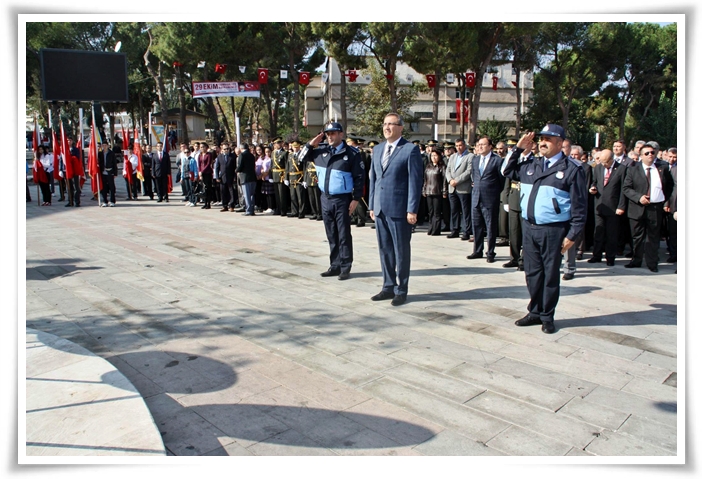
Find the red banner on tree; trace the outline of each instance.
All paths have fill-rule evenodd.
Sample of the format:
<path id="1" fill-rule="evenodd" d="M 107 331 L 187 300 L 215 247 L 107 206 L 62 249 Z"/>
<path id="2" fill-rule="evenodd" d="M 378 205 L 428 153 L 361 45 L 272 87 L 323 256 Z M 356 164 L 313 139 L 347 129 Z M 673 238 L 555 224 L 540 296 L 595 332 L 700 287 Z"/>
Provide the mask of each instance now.
<path id="1" fill-rule="evenodd" d="M 492 78 L 492 88 L 493 90 L 497 90 L 498 88 L 498 77 L 494 76 Z"/>
<path id="2" fill-rule="evenodd" d="M 476 77 L 475 72 L 466 72 L 466 85 L 469 89 L 475 87 Z"/>
<path id="3" fill-rule="evenodd" d="M 219 74 L 223 74 L 226 72 L 227 66 L 226 64 L 216 64 L 215 67 L 215 72 Z"/>
<path id="4" fill-rule="evenodd" d="M 308 85 L 310 81 L 310 74 L 309 72 L 301 71 L 299 75 L 299 83 L 302 85 Z"/>
<path id="5" fill-rule="evenodd" d="M 349 70 L 347 74 L 349 79 L 349 82 L 356 82 L 356 80 L 358 76 L 358 72 L 355 70 Z"/>
<path id="6" fill-rule="evenodd" d="M 470 122 L 470 109 L 467 100 L 463 105 L 463 115 L 464 121 L 463 119 L 464 124 Z M 460 116 L 461 106 L 462 100 L 456 98 L 456 120 L 459 124 L 461 120 Z"/>
<path id="7" fill-rule="evenodd" d="M 436 75 L 432 75 L 426 75 L 427 84 L 429 88 L 434 88 L 436 84 Z"/>
<path id="8" fill-rule="evenodd" d="M 258 79 L 259 83 L 263 84 L 267 84 L 268 82 L 268 69 L 263 68 L 259 68 L 258 71 Z"/>

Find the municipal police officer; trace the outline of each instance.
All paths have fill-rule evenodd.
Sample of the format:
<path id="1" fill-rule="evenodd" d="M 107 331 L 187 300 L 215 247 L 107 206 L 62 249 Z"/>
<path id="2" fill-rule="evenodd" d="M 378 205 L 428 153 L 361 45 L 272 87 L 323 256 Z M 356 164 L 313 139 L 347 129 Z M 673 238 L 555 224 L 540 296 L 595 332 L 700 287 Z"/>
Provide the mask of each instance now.
<path id="1" fill-rule="evenodd" d="M 339 280 L 345 280 L 349 278 L 353 257 L 352 239 L 350 230 L 351 216 L 363 194 L 364 166 L 359 150 L 347 145 L 343 141 L 343 129 L 340 123 L 330 122 L 323 131 L 305 145 L 300 156 L 304 161 L 314 161 L 321 193 L 322 216 L 330 248 L 330 269 L 320 274 L 324 277 L 337 276 Z M 317 148 L 325 135 L 327 140 L 327 145 Z"/>
<path id="2" fill-rule="evenodd" d="M 558 125 L 548 124 L 538 133 L 529 132 L 522 137 L 503 166 L 503 175 L 521 183 L 521 199 L 524 267 L 530 298 L 527 315 L 514 323 L 518 326 L 542 324 L 542 332 L 549 334 L 555 332 L 554 313 L 559 297 L 561 257 L 583 233 L 587 214 L 587 187 L 583 169 L 567 158 L 561 150 L 565 134 L 564 129 Z M 521 153 L 530 148 L 535 136 L 539 136 L 539 150 L 541 157 L 529 156 L 520 160 Z"/>

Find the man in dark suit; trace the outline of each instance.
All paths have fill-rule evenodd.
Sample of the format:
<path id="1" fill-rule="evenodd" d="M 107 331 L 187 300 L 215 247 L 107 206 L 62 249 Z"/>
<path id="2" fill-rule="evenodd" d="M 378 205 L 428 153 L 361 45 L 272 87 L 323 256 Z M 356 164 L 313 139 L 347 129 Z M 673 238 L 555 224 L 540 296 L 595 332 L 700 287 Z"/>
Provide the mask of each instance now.
<path id="1" fill-rule="evenodd" d="M 107 206 L 111 207 L 115 207 L 115 185 L 114 178 L 117 174 L 117 169 L 116 156 L 107 143 L 102 143 L 102 155 L 98 157 L 98 164 L 101 175 L 101 192 L 103 200 L 103 207 Z"/>
<path id="2" fill-rule="evenodd" d="M 142 185 L 143 191 L 143 195 L 149 197 L 152 201 L 154 197 L 153 188 L 153 178 L 152 174 L 153 158 L 152 149 L 151 145 L 145 145 L 145 151 L 142 155 L 143 179 Z"/>
<path id="3" fill-rule="evenodd" d="M 241 145 L 242 150 L 238 157 L 236 171 L 239 177 L 239 181 L 242 185 L 246 208 L 244 216 L 255 216 L 255 194 L 256 186 L 255 157 L 249 150 L 249 146 L 245 143 Z"/>
<path id="4" fill-rule="evenodd" d="M 371 166 L 369 204 L 371 218 L 375 221 L 383 279 L 382 291 L 370 298 L 374 301 L 392 298 L 392 306 L 399 306 L 406 301 L 409 280 L 411 251 L 410 246 L 412 226 L 416 224 L 423 183 L 423 163 L 418 147 L 402 138 L 403 119 L 397 113 L 390 113 L 384 118 L 383 129 L 385 141 L 374 148 Z"/>
<path id="5" fill-rule="evenodd" d="M 602 254 L 604 250 L 607 265 L 613 267 L 618 246 L 620 216 L 624 215 L 626 206 L 626 199 L 622 193 L 622 186 L 626 167 L 614 160 L 613 151 L 606 149 L 600 153 L 600 162 L 594 168 L 592 185 L 589 190 L 590 194 L 594 196 L 595 226 L 593 255 L 587 263 L 598 263 L 602 261 Z"/>
<path id="6" fill-rule="evenodd" d="M 169 202 L 168 193 L 168 177 L 171 173 L 170 155 L 169 155 L 167 150 L 164 150 L 162 142 L 157 142 L 157 151 L 152 156 L 152 166 L 153 176 L 156 180 L 158 202 L 162 202 L 165 198 L 165 202 Z"/>
<path id="7" fill-rule="evenodd" d="M 445 174 L 448 185 L 448 195 L 450 203 L 451 220 L 450 221 L 451 232 L 446 238 L 457 238 L 463 221 L 464 227 L 462 239 L 469 240 L 472 231 L 471 210 L 471 203 L 472 181 L 471 177 L 473 154 L 469 153 L 465 142 L 462 138 L 457 140 L 455 144 L 458 151 L 449 158 Z"/>
<path id="8" fill-rule="evenodd" d="M 650 143 L 646 143 L 641 149 L 640 163 L 627 167 L 627 171 L 623 185 L 623 193 L 628 200 L 627 213 L 631 226 L 633 249 L 633 258 L 625 267 L 630 268 L 640 267 L 644 258 L 649 269 L 653 272 L 658 272 L 657 266 L 659 258 L 658 252 L 664 211 L 664 205 L 671 195 L 673 187 L 673 179 L 666 162 L 656 162 L 656 147 Z"/>
<path id="9" fill-rule="evenodd" d="M 233 212 L 235 203 L 234 187 L 235 181 L 236 158 L 231 151 L 228 143 L 221 144 L 221 152 L 217 157 L 216 162 L 217 166 L 218 178 L 221 190 L 222 206 L 221 212 L 229 211 Z"/>
<path id="10" fill-rule="evenodd" d="M 484 240 L 487 232 L 488 246 L 487 255 L 487 262 L 492 264 L 495 260 L 495 248 L 498 231 L 498 223 L 500 196 L 505 180 L 500 171 L 502 164 L 502 159 L 492 151 L 493 146 L 490 138 L 483 135 L 476 144 L 476 154 L 473 158 L 471 175 L 473 180 L 472 199 L 472 216 L 474 239 L 474 252 L 466 258 L 475 259 L 483 257 L 484 245 Z"/>
<path id="11" fill-rule="evenodd" d="M 677 221 L 673 214 L 677 211 L 677 148 L 672 147 L 668 151 L 668 160 L 670 164 L 670 171 L 674 184 L 672 192 L 668 202 L 665 208 L 668 217 L 669 239 L 670 256 L 667 258 L 666 262 L 671 263 L 677 262 Z"/>

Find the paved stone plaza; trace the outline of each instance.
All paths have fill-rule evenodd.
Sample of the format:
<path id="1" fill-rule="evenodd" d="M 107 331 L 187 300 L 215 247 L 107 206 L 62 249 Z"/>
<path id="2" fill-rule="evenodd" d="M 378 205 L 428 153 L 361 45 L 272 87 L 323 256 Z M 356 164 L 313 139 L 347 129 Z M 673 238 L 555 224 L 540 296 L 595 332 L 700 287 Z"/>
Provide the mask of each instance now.
<path id="1" fill-rule="evenodd" d="M 513 322 L 524 315 L 528 300 L 523 272 L 501 267 L 508 259 L 508 247 L 498 248 L 497 262 L 467 261 L 473 243 L 428 236 L 420 227 L 412 241 L 412 270 L 407 304 L 396 308 L 387 301 L 375 303 L 368 299 L 380 290 L 381 276 L 374 229 L 353 227 L 354 265 L 348 282 L 319 276 L 328 266 L 328 250 L 322 222 L 267 216 L 245 217 L 240 214 L 183 207 L 178 184 L 170 202 L 124 201 L 124 180 L 117 178 L 117 207 L 101 208 L 84 196 L 82 208 L 44 207 L 26 203 L 26 326 L 73 342 L 108 361 L 130 381 L 145 400 L 169 455 L 388 455 L 675 456 L 678 450 L 677 379 L 677 278 L 674 265 L 662 264 L 657 275 L 644 268 L 629 270 L 622 267 L 629 259 L 618 258 L 615 268 L 579 261 L 575 280 L 562 283 L 554 335 L 543 334 L 538 326 L 518 329 Z"/>

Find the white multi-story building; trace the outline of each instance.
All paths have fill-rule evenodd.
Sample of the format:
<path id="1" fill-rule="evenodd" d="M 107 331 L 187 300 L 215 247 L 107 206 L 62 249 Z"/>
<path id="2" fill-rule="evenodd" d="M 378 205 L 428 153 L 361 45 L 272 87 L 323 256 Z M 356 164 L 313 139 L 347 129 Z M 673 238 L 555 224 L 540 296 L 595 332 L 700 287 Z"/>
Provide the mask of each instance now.
<path id="1" fill-rule="evenodd" d="M 432 125 L 433 97 L 433 90 L 419 95 L 417 101 L 409 110 L 420 119 L 404 128 L 411 130 L 411 138 L 426 141 L 433 138 L 441 141 L 457 139 L 460 134 L 460 124 L 456 118 L 456 101 L 459 97 L 458 82 L 448 83 L 441 77 L 438 110 L 438 125 Z M 482 90 L 478 115 L 478 122 L 493 119 L 511 124 L 510 134 L 514 134 L 514 126 L 516 119 L 517 93 L 516 78 L 510 63 L 490 68 L 495 73 L 486 73 L 482 80 Z M 305 91 L 305 124 L 310 131 L 318 131 L 325 123 L 341 118 L 340 107 L 340 72 L 337 62 L 332 58 L 327 58 L 325 74 L 313 77 Z M 399 87 L 407 86 L 414 82 L 426 82 L 426 77 L 402 62 L 397 62 L 396 79 Z M 523 71 L 520 76 L 520 84 L 522 109 L 524 113 L 533 93 L 533 73 Z M 347 89 L 371 84 L 371 75 L 360 72 L 354 84 L 347 81 Z M 347 129 L 350 134 L 354 133 L 354 113 L 347 104 Z M 497 90 L 493 90 L 493 76 L 498 77 Z"/>

